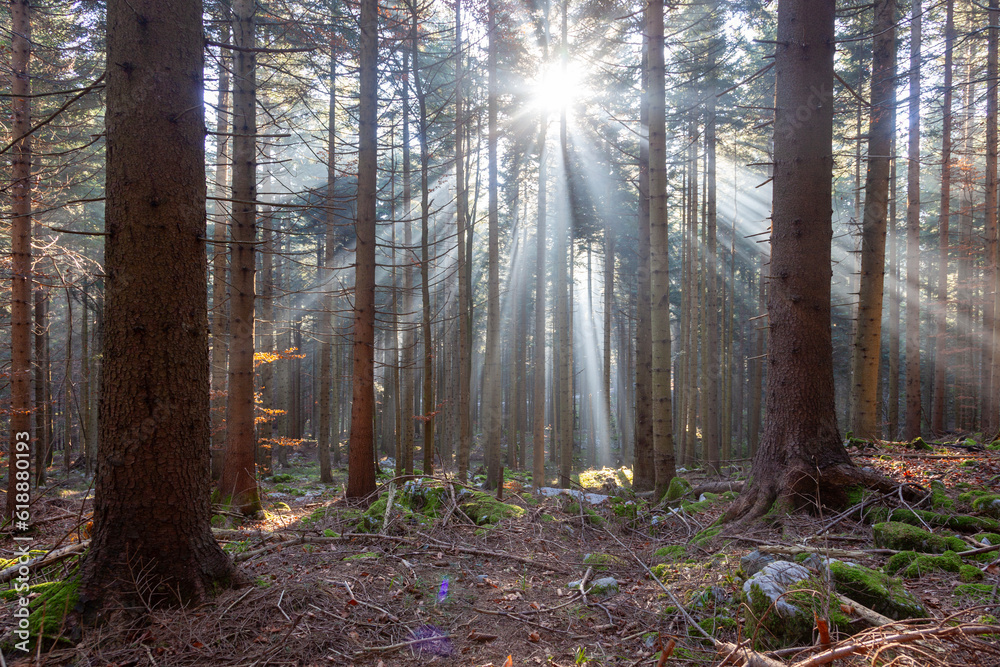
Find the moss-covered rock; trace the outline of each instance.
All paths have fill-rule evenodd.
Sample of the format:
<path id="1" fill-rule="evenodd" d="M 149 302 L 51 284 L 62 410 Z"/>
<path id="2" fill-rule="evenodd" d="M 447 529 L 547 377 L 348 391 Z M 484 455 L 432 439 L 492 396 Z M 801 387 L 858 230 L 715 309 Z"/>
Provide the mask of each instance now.
<path id="1" fill-rule="evenodd" d="M 870 514 L 871 520 L 879 522 L 888 521 L 901 522 L 920 527 L 924 525 L 944 527 L 961 532 L 992 531 L 1000 529 L 1000 523 L 995 519 L 958 514 L 948 514 L 919 510 L 901 509 L 903 508 L 891 509 L 882 507 L 875 510 Z"/>
<path id="2" fill-rule="evenodd" d="M 505 503 L 488 494 L 463 488 L 459 495 L 459 507 L 469 518 L 481 526 L 487 524 L 494 525 L 506 518 L 522 517 L 525 513 L 524 508 L 516 505 Z"/>
<path id="3" fill-rule="evenodd" d="M 691 544 L 697 546 L 705 544 L 720 534 L 722 530 L 722 525 L 718 526 L 712 526 L 701 531 L 694 536 L 691 540 Z"/>
<path id="4" fill-rule="evenodd" d="M 929 451 L 933 449 L 933 447 L 927 443 L 922 438 L 918 436 L 912 440 L 908 443 L 908 447 L 915 450 L 922 451 Z"/>
<path id="5" fill-rule="evenodd" d="M 965 542 L 956 537 L 938 535 L 909 524 L 896 521 L 888 521 L 872 525 L 874 542 L 877 547 L 893 549 L 904 551 L 915 551 L 923 553 L 943 553 L 948 550 L 957 551 L 965 550 Z"/>
<path id="6" fill-rule="evenodd" d="M 824 582 L 814 577 L 808 577 L 799 581 L 788 584 L 779 601 L 772 600 L 760 587 L 751 584 L 747 593 L 748 625 L 760 628 L 755 634 L 755 648 L 759 650 L 772 650 L 787 646 L 811 644 L 816 617 L 826 618 L 833 627 L 849 633 L 851 621 L 840 609 L 839 600 L 833 596 Z"/>
<path id="7" fill-rule="evenodd" d="M 711 636 L 717 639 L 721 631 L 737 629 L 738 625 L 737 621 L 729 616 L 720 615 L 709 617 L 698 622 L 698 625 L 703 629 Z M 692 627 L 688 631 L 688 635 L 706 645 L 713 645 L 703 634 Z"/>
<path id="8" fill-rule="evenodd" d="M 941 571 L 957 573 L 962 566 L 962 561 L 954 551 L 947 551 L 941 555 L 919 554 L 915 552 L 902 552 L 893 556 L 886 565 L 887 573 L 894 574 L 898 572 L 907 578 L 917 578 L 934 571 Z M 905 555 L 909 558 L 909 562 L 904 563 L 899 557 Z"/>
<path id="9" fill-rule="evenodd" d="M 669 546 L 662 547 L 653 552 L 653 556 L 664 561 L 677 561 L 682 559 L 686 554 L 686 550 L 684 546 L 680 545 L 671 545 Z"/>
<path id="10" fill-rule="evenodd" d="M 958 501 L 966 503 L 974 510 L 995 518 L 1000 518 L 1000 494 L 996 494 L 981 490 L 974 490 L 961 494 Z"/>
<path id="11" fill-rule="evenodd" d="M 972 565 L 962 564 L 959 569 L 959 577 L 964 582 L 973 582 L 982 580 L 985 576 L 982 570 Z"/>
<path id="12" fill-rule="evenodd" d="M 1000 440 L 996 440 L 986 446 L 989 451 L 1000 451 Z"/>
<path id="13" fill-rule="evenodd" d="M 679 477 L 674 477 L 671 480 L 666 493 L 665 500 L 668 502 L 672 502 L 678 500 L 685 495 L 690 492 L 692 488 L 690 483 L 686 479 Z"/>
<path id="14" fill-rule="evenodd" d="M 951 509 L 954 505 L 954 500 L 948 495 L 947 490 L 943 482 L 939 480 L 933 480 L 930 482 L 931 498 L 931 506 L 936 509 Z"/>
<path id="15" fill-rule="evenodd" d="M 954 590 L 954 596 L 962 598 L 967 598 L 974 604 L 994 604 L 1000 601 L 1000 591 L 996 585 L 990 584 L 986 584 L 967 583 L 957 585 Z"/>
<path id="16" fill-rule="evenodd" d="M 883 573 L 860 565 L 831 560 L 829 564 L 830 573 L 838 592 L 884 615 L 897 620 L 912 618 L 925 617 L 928 613 L 916 598 L 906 591 L 899 579 L 890 577 Z"/>

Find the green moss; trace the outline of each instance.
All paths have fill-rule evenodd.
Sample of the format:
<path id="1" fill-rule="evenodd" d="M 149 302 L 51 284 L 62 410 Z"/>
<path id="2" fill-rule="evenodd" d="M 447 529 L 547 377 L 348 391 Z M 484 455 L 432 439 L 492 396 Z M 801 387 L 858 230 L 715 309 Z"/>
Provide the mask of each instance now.
<path id="1" fill-rule="evenodd" d="M 930 482 L 931 498 L 931 504 L 934 509 L 951 509 L 954 505 L 954 500 L 948 495 L 947 490 L 943 482 L 939 480 L 934 480 Z"/>
<path id="2" fill-rule="evenodd" d="M 690 492 L 692 488 L 690 483 L 686 479 L 679 477 L 675 477 L 671 479 L 665 498 L 666 501 L 670 502 L 678 500 L 685 495 Z"/>
<path id="3" fill-rule="evenodd" d="M 614 555 L 601 553 L 592 553 L 584 555 L 583 563 L 591 567 L 596 571 L 602 571 L 627 564 L 626 561 Z"/>
<path id="4" fill-rule="evenodd" d="M 272 509 L 279 511 L 290 511 L 290 507 L 287 503 L 283 502 L 279 502 L 272 504 Z"/>
<path id="5" fill-rule="evenodd" d="M 967 583 L 957 585 L 954 590 L 954 596 L 969 598 L 973 604 L 992 604 L 1000 600 L 1000 593 L 995 585 L 991 584 L 985 584 Z"/>
<path id="6" fill-rule="evenodd" d="M 665 583 L 669 574 L 673 573 L 674 565 L 669 563 L 662 563 L 653 566 L 650 570 L 655 578 Z"/>
<path id="7" fill-rule="evenodd" d="M 984 573 L 977 567 L 971 565 L 961 564 L 959 570 L 959 576 L 962 582 L 971 582 L 978 581 L 984 578 Z"/>
<path id="8" fill-rule="evenodd" d="M 540 521 L 544 522 L 546 523 L 555 521 L 555 517 L 550 514 L 544 513 L 539 516 Z"/>
<path id="9" fill-rule="evenodd" d="M 719 615 L 721 616 L 713 616 L 699 621 L 698 625 L 703 629 L 711 636 L 717 638 L 721 630 L 732 630 L 738 627 L 737 621 L 731 617 Z M 699 632 L 692 627 L 688 631 L 689 636 L 698 640 L 704 644 L 709 646 L 713 644 Z"/>
<path id="10" fill-rule="evenodd" d="M 676 561 L 682 559 L 686 554 L 686 550 L 684 546 L 680 545 L 671 545 L 669 546 L 662 547 L 653 552 L 653 556 L 661 559 L 665 559 L 669 561 Z"/>
<path id="11" fill-rule="evenodd" d="M 493 525 L 506 518 L 514 518 L 523 516 L 525 512 L 524 508 L 499 501 L 493 496 L 480 492 L 463 489 L 459 494 L 461 500 L 460 508 L 468 517 L 481 526 L 487 524 Z"/>
<path id="12" fill-rule="evenodd" d="M 895 620 L 926 616 L 926 611 L 916 599 L 904 589 L 900 580 L 869 568 L 837 561 L 831 561 L 829 566 L 831 575 L 838 591 L 859 603 Z"/>
<path id="13" fill-rule="evenodd" d="M 813 579 L 808 579 L 792 585 L 789 591 L 781 599 L 798 610 L 793 614 L 781 614 L 757 585 L 751 585 L 748 603 L 748 626 L 761 628 L 756 634 L 754 647 L 759 650 L 772 650 L 787 646 L 811 644 L 816 617 L 827 618 L 834 626 L 847 631 L 851 620 L 839 610 L 839 601 L 832 596 L 823 582 Z"/>
<path id="14" fill-rule="evenodd" d="M 229 519 L 224 515 L 217 515 L 212 515 L 210 522 L 212 527 L 221 528 L 229 526 Z"/>
<path id="15" fill-rule="evenodd" d="M 706 543 L 720 534 L 722 530 L 722 525 L 718 526 L 713 526 L 705 529 L 696 534 L 691 540 L 691 544 L 698 546 Z"/>
<path id="16" fill-rule="evenodd" d="M 325 529 L 323 532 L 323 536 L 326 537 L 331 538 L 335 538 L 340 536 L 339 534 L 331 529 Z"/>
<path id="17" fill-rule="evenodd" d="M 12 559 L 6 559 L 0 558 L 0 570 L 5 569 L 19 563 L 20 557 L 17 557 Z M 44 555 L 49 552 L 42 550 L 29 550 L 28 555 L 29 559 Z"/>
<path id="18" fill-rule="evenodd" d="M 296 481 L 296 478 L 292 474 L 282 473 L 280 474 L 276 474 L 271 477 L 271 481 L 276 484 Z"/>
<path id="19" fill-rule="evenodd" d="M 29 602 L 29 615 L 28 620 L 32 646 L 42 637 L 43 645 L 50 645 L 54 643 L 71 643 L 64 635 L 67 630 L 67 616 L 74 608 L 79 597 L 80 578 L 75 571 L 68 579 L 57 582 L 41 590 L 40 594 Z"/>
<path id="20" fill-rule="evenodd" d="M 600 526 L 604 524 L 605 522 L 604 518 L 594 510 L 587 507 L 583 507 L 582 512 L 585 522 L 591 525 Z M 569 515 L 577 516 L 581 514 L 581 505 L 576 502 L 567 503 L 565 510 Z"/>
<path id="21" fill-rule="evenodd" d="M 345 557 L 342 561 L 358 561 L 370 559 L 377 559 L 381 556 L 379 554 L 370 552 L 365 552 L 356 554 Z"/>
<path id="22" fill-rule="evenodd" d="M 1000 451 L 1000 440 L 996 440 L 986 446 L 989 451 Z"/>
<path id="23" fill-rule="evenodd" d="M 994 519 L 958 514 L 948 514 L 938 513 L 920 510 L 879 508 L 872 512 L 870 516 L 873 521 L 892 521 L 905 523 L 919 527 L 924 525 L 945 527 L 960 532 L 990 531 L 1000 529 L 1000 522 Z"/>
<path id="24" fill-rule="evenodd" d="M 990 545 L 995 545 L 1000 544 L 1000 534 L 989 532 L 984 532 L 972 536 L 975 541 L 979 542 L 988 541 Z"/>
<path id="25" fill-rule="evenodd" d="M 329 508 L 324 506 L 323 506 L 316 509 L 310 514 L 302 518 L 299 522 L 304 526 L 310 526 L 326 519 L 329 515 Z"/>
<path id="26" fill-rule="evenodd" d="M 908 443 L 908 447 L 915 450 L 924 451 L 929 451 L 933 449 L 933 447 L 925 442 L 922 438 L 918 436 L 912 440 Z"/>
<path id="27" fill-rule="evenodd" d="M 889 575 L 894 575 L 905 568 L 921 555 L 914 551 L 902 551 L 891 556 L 883 567 L 884 571 Z"/>
<path id="28" fill-rule="evenodd" d="M 918 578 L 925 574 L 938 570 L 949 572 L 958 572 L 962 566 L 961 559 L 956 555 L 954 551 L 947 551 L 939 556 L 920 554 L 907 565 L 902 571 L 903 576 L 907 578 Z"/>
<path id="29" fill-rule="evenodd" d="M 979 461 L 976 459 L 966 459 L 961 462 L 959 466 L 966 468 L 974 468 L 979 465 Z"/>
<path id="30" fill-rule="evenodd" d="M 872 525 L 875 546 L 904 551 L 917 551 L 923 553 L 942 553 L 949 550 L 956 551 L 965 550 L 965 542 L 957 537 L 938 535 L 909 524 L 896 521 L 888 521 Z"/>

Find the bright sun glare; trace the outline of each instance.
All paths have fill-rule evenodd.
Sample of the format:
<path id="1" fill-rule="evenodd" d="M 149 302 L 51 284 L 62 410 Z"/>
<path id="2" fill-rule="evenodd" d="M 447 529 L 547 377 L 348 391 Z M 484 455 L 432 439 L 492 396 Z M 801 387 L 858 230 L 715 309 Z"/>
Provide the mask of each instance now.
<path id="1" fill-rule="evenodd" d="M 575 62 L 568 63 L 564 68 L 562 63 L 555 62 L 541 72 L 534 85 L 533 99 L 535 107 L 553 113 L 559 112 L 564 106 L 571 107 L 575 101 L 582 99 L 584 95 L 583 87 L 584 83 L 583 73 L 579 64 Z"/>

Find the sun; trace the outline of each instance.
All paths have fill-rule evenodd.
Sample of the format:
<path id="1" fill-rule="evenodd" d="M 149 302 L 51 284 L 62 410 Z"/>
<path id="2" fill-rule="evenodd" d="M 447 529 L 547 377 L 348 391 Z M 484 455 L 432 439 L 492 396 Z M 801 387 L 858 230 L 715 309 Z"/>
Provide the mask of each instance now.
<path id="1" fill-rule="evenodd" d="M 532 99 L 534 108 L 552 113 L 560 112 L 564 108 L 571 109 L 575 103 L 585 97 L 583 69 L 578 62 L 572 61 L 566 64 L 557 61 L 551 63 L 540 71 L 533 85 Z"/>

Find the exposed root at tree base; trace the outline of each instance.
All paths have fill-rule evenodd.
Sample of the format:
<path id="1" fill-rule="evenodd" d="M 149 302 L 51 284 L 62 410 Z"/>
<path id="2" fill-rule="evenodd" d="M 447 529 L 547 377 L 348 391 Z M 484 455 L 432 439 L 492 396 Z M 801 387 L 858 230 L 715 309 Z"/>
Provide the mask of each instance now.
<path id="1" fill-rule="evenodd" d="M 756 475 L 744 488 L 742 493 L 721 519 L 722 523 L 736 522 L 746 524 L 764 516 L 776 508 L 811 511 L 821 506 L 838 508 L 848 505 L 847 490 L 853 487 L 860 487 L 885 493 L 898 488 L 898 484 L 880 474 L 862 469 L 852 464 L 837 464 L 822 470 L 809 469 L 799 466 L 790 467 L 775 475 Z M 916 493 L 914 489 L 903 490 L 904 496 L 912 500 Z"/>

